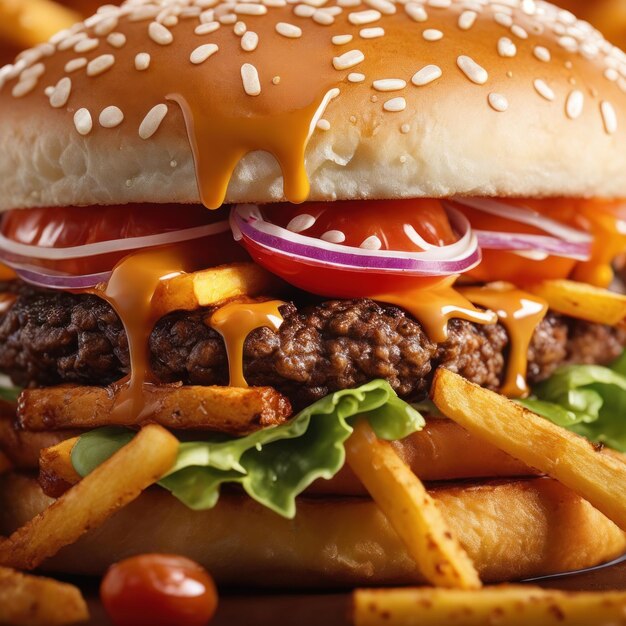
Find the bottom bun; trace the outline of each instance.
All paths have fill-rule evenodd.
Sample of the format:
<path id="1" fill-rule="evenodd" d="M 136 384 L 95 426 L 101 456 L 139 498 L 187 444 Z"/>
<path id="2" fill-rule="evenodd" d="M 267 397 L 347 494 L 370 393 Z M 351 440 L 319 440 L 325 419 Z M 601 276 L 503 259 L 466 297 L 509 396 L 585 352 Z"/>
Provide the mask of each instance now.
<path id="1" fill-rule="evenodd" d="M 134 554 L 150 552 L 179 553 L 204 564 L 220 584 L 259 587 L 328 587 L 417 583 L 423 581 L 389 523 L 371 500 L 360 498 L 301 498 L 295 520 L 285 520 L 242 495 L 224 495 L 214 510 L 199 512 L 189 510 L 165 491 L 153 488 L 101 526 L 45 563 L 47 571 L 82 574 L 101 574 L 111 563 Z M 439 502 L 444 516 L 469 553 L 485 582 L 502 582 L 586 568 L 605 562 L 626 552 L 626 535 L 591 505 L 552 479 L 535 479 L 439 487 L 430 492 Z M 35 480 L 13 473 L 0 481 L 0 532 L 9 533 L 45 508 L 52 501 L 42 493 Z"/>

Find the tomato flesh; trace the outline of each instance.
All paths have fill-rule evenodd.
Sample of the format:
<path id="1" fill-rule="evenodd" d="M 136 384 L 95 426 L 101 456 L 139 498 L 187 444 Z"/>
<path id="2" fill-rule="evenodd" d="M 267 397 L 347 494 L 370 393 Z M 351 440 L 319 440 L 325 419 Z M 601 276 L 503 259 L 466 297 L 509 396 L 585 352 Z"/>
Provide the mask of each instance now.
<path id="1" fill-rule="evenodd" d="M 205 626 L 212 618 L 216 610 L 218 601 L 216 589 L 213 580 L 201 566 L 187 558 L 173 555 L 149 554 L 129 558 L 114 565 L 107 572 L 101 584 L 100 593 L 102 602 L 108 615 L 116 626 Z"/>

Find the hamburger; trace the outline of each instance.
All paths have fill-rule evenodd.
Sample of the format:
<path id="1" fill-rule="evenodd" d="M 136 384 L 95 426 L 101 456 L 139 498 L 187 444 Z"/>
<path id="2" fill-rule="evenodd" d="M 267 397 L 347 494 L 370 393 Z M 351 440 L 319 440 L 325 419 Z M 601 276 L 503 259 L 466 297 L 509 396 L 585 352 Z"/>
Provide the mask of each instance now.
<path id="1" fill-rule="evenodd" d="M 0 446 L 15 468 L 0 481 L 0 532 L 10 534 L 133 438 L 136 427 L 156 421 L 181 440 L 178 462 L 166 477 L 127 507 L 43 564 L 52 572 L 99 575 L 113 562 L 140 552 L 175 552 L 196 559 L 223 584 L 318 587 L 415 582 L 420 575 L 392 527 L 344 462 L 343 447 L 356 416 L 369 416 L 416 475 L 427 482 L 446 519 L 486 582 L 510 581 L 591 567 L 618 557 L 626 550 L 625 533 L 581 497 L 447 420 L 427 398 L 434 374 L 441 367 L 511 398 L 617 455 L 626 448 L 620 410 L 626 387 L 622 360 L 626 330 L 606 309 L 590 316 L 587 299 L 623 303 L 603 290 L 614 284 L 613 265 L 626 250 L 624 165 L 626 56 L 587 24 L 546 2 L 331 0 L 241 2 L 129 0 L 120 7 L 104 6 L 94 16 L 20 56 L 0 72 L 0 160 L 1 258 L 5 266 L 0 319 L 0 370 L 19 388 L 4 408 Z M 62 471 L 50 462 L 50 450 L 65 459 Z M 564 286 L 585 298 L 556 298 Z"/>

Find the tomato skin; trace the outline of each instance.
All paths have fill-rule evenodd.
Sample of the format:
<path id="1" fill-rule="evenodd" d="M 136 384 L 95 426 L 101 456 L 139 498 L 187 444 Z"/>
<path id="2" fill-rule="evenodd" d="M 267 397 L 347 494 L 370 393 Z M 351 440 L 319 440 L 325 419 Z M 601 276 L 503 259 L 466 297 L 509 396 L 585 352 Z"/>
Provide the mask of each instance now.
<path id="1" fill-rule="evenodd" d="M 128 558 L 110 567 L 102 581 L 100 589 L 101 599 L 107 613 L 116 626 L 205 626 L 212 618 L 216 610 L 218 601 L 217 592 L 212 578 L 201 566 L 189 559 L 175 555 L 148 554 Z"/>

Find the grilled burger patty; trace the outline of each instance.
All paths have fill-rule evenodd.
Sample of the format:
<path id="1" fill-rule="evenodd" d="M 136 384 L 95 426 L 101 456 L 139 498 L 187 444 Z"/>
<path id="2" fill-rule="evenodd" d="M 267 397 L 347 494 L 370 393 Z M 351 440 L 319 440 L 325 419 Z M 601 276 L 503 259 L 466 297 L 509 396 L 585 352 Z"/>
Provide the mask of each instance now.
<path id="1" fill-rule="evenodd" d="M 433 371 L 442 365 L 485 387 L 498 388 L 505 370 L 509 339 L 502 325 L 481 326 L 460 320 L 450 322 L 448 341 L 438 345 L 429 340 L 419 323 L 397 307 L 362 299 L 328 301 L 298 309 L 293 303 L 282 307 L 284 321 L 278 333 L 264 327 L 251 332 L 245 344 L 245 375 L 251 385 L 270 385 L 287 395 L 298 409 L 338 389 L 354 387 L 375 378 L 385 378 L 402 398 L 419 399 L 426 396 Z M 16 302 L 0 318 L 0 370 L 22 386 L 74 383 L 100 385 L 114 382 L 129 372 L 128 342 L 120 319 L 108 303 L 95 296 L 37 290 L 20 283 L 9 283 L 0 288 L 17 294 Z M 157 379 L 164 383 L 179 382 L 198 385 L 227 385 L 228 368 L 225 348 L 221 337 L 205 323 L 213 310 L 209 308 L 190 312 L 172 312 L 157 323 L 150 338 L 151 363 Z M 550 313 L 536 330 L 529 352 L 528 380 L 531 385 L 548 378 L 561 363 L 609 363 L 620 355 L 626 343 L 626 330 L 577 320 Z"/>

